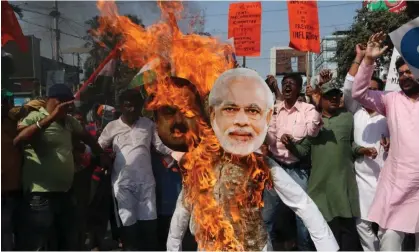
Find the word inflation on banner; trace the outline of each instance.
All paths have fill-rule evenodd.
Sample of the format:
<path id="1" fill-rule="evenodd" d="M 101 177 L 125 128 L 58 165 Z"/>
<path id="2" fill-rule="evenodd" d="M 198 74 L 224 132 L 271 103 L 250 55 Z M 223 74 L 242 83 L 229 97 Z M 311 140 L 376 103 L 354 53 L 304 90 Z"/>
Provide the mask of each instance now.
<path id="1" fill-rule="evenodd" d="M 289 47 L 293 48 L 300 51 L 308 51 L 318 53 L 320 53 L 320 38 L 319 29 L 318 10 L 316 1 L 287 1 L 288 9 L 289 26 L 290 34 L 290 40 Z"/>
<path id="2" fill-rule="evenodd" d="M 262 11 L 261 2 L 244 2 L 242 3 L 234 3 L 230 4 L 229 10 L 228 33 L 228 38 L 234 38 L 234 43 L 235 51 L 237 56 L 260 56 L 261 30 L 261 17 Z"/>
<path id="3" fill-rule="evenodd" d="M 398 74 L 395 63 L 398 59 L 400 57 L 401 57 L 397 50 L 393 48 L 393 52 L 389 68 L 386 82 L 385 91 L 400 91 L 399 81 Z"/>
<path id="4" fill-rule="evenodd" d="M 415 78 L 419 78 L 419 17 L 403 25 L 396 30 L 390 33 L 389 35 L 395 47 L 400 54 L 408 65 Z"/>

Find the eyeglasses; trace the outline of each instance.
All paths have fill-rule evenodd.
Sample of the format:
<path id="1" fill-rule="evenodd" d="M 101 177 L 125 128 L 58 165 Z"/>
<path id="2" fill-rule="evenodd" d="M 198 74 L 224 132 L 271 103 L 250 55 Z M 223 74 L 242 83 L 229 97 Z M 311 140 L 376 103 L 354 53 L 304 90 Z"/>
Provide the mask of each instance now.
<path id="1" fill-rule="evenodd" d="M 403 76 L 405 74 L 409 75 L 412 74 L 411 70 L 408 69 L 404 71 L 398 71 L 398 73 L 399 77 Z"/>

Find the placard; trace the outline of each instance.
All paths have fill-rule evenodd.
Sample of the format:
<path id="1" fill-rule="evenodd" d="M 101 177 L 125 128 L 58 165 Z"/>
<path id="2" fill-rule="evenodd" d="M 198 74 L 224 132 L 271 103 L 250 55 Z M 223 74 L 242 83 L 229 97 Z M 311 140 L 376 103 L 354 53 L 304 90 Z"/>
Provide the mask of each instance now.
<path id="1" fill-rule="evenodd" d="M 237 56 L 260 56 L 261 30 L 261 15 L 262 11 L 261 2 L 246 2 L 242 3 L 234 3 L 230 4 L 229 10 L 228 33 L 228 38 L 234 38 L 234 45 Z"/>
<path id="2" fill-rule="evenodd" d="M 419 17 L 415 18 L 415 19 L 408 22 L 389 34 L 394 46 L 403 58 L 409 67 L 409 69 L 418 80 L 419 78 Z"/>
<path id="3" fill-rule="evenodd" d="M 316 1 L 287 1 L 288 9 L 289 26 L 290 34 L 290 40 L 289 47 L 296 49 L 296 50 L 305 52 L 308 51 L 316 53 L 320 53 L 320 40 L 319 25 L 317 3 Z"/>
<path id="4" fill-rule="evenodd" d="M 399 91 L 401 90 L 399 84 L 399 79 L 395 63 L 399 57 L 401 57 L 397 50 L 394 48 L 389 68 L 386 82 L 385 91 Z"/>

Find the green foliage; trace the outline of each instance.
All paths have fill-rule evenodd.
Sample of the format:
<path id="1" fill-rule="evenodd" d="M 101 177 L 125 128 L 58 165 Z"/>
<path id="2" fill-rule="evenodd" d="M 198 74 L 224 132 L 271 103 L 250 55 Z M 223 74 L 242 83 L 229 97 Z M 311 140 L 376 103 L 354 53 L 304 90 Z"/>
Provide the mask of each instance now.
<path id="1" fill-rule="evenodd" d="M 90 28 L 87 32 L 88 35 L 83 38 L 88 42 L 85 43 L 85 47 L 92 48 L 89 55 L 84 64 L 84 71 L 85 79 L 88 79 L 90 75 L 94 72 L 94 70 L 106 57 L 110 52 L 117 44 L 121 39 L 121 35 L 108 33 L 104 36 L 97 37 L 93 32 L 99 28 L 99 16 L 96 16 L 91 19 L 85 22 Z M 119 79 L 124 78 L 127 73 L 133 77 L 138 71 L 134 69 L 130 69 L 127 65 L 121 62 L 117 62 L 117 68 L 115 74 L 115 78 Z M 136 16 L 132 15 L 126 15 L 131 21 L 143 27 L 142 20 Z"/>
<path id="2" fill-rule="evenodd" d="M 355 44 L 362 43 L 366 44 L 370 36 L 378 32 L 382 31 L 386 33 L 389 33 L 396 29 L 405 23 L 409 21 L 409 17 L 404 13 L 396 14 L 398 13 L 392 13 L 388 11 L 369 11 L 365 8 L 357 10 L 357 14 L 354 18 L 354 22 L 350 28 L 345 39 L 338 41 L 335 59 L 338 65 L 338 77 L 341 81 L 345 77 L 355 56 Z M 381 65 L 386 63 L 390 60 L 393 48 L 393 46 L 389 36 L 385 42 L 389 46 L 389 50 L 387 52 L 377 63 Z"/>
<path id="3" fill-rule="evenodd" d="M 108 80 L 110 78 L 99 78 L 81 94 L 82 106 L 81 111 L 87 111 L 96 103 L 105 103 L 109 105 L 115 105 L 115 96 L 118 94 L 119 90 L 127 86 L 132 79 L 139 70 L 130 68 L 125 63 L 118 59 L 116 63 L 116 67 L 113 82 Z M 88 56 L 84 64 L 84 76 L 86 81 L 91 76 L 94 71 L 103 61 L 121 40 L 122 38 L 121 34 L 115 34 L 107 33 L 104 35 L 99 36 L 94 32 L 100 27 L 99 16 L 96 16 L 85 22 L 89 27 L 87 34 L 84 38 L 86 40 L 85 47 L 91 48 Z M 125 15 L 133 22 L 143 27 L 142 20 L 136 16 L 130 15 Z"/>

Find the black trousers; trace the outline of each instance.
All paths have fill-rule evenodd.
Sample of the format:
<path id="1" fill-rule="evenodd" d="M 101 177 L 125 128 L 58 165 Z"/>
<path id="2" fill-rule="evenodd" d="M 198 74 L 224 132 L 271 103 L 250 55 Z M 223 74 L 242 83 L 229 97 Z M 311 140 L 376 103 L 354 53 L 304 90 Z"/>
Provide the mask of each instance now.
<path id="1" fill-rule="evenodd" d="M 32 193 L 24 195 L 22 205 L 20 210 L 16 240 L 16 249 L 27 251 L 39 250 L 47 246 L 51 234 L 55 235 L 54 244 L 47 250 L 62 250 L 66 251 L 73 250 L 79 250 L 78 234 L 77 227 L 75 201 L 70 192 L 55 192 L 53 193 Z"/>
<path id="2" fill-rule="evenodd" d="M 356 218 L 350 218 L 336 217 L 331 221 L 327 223 L 331 229 L 340 248 L 340 251 L 363 251 L 362 247 L 360 243 L 360 239 L 356 227 Z"/>
<path id="3" fill-rule="evenodd" d="M 121 232 L 120 234 L 124 252 L 125 251 L 155 251 L 158 249 L 157 226 L 157 220 L 142 220 L 133 225 L 129 226 L 125 226 L 121 227 Z"/>

